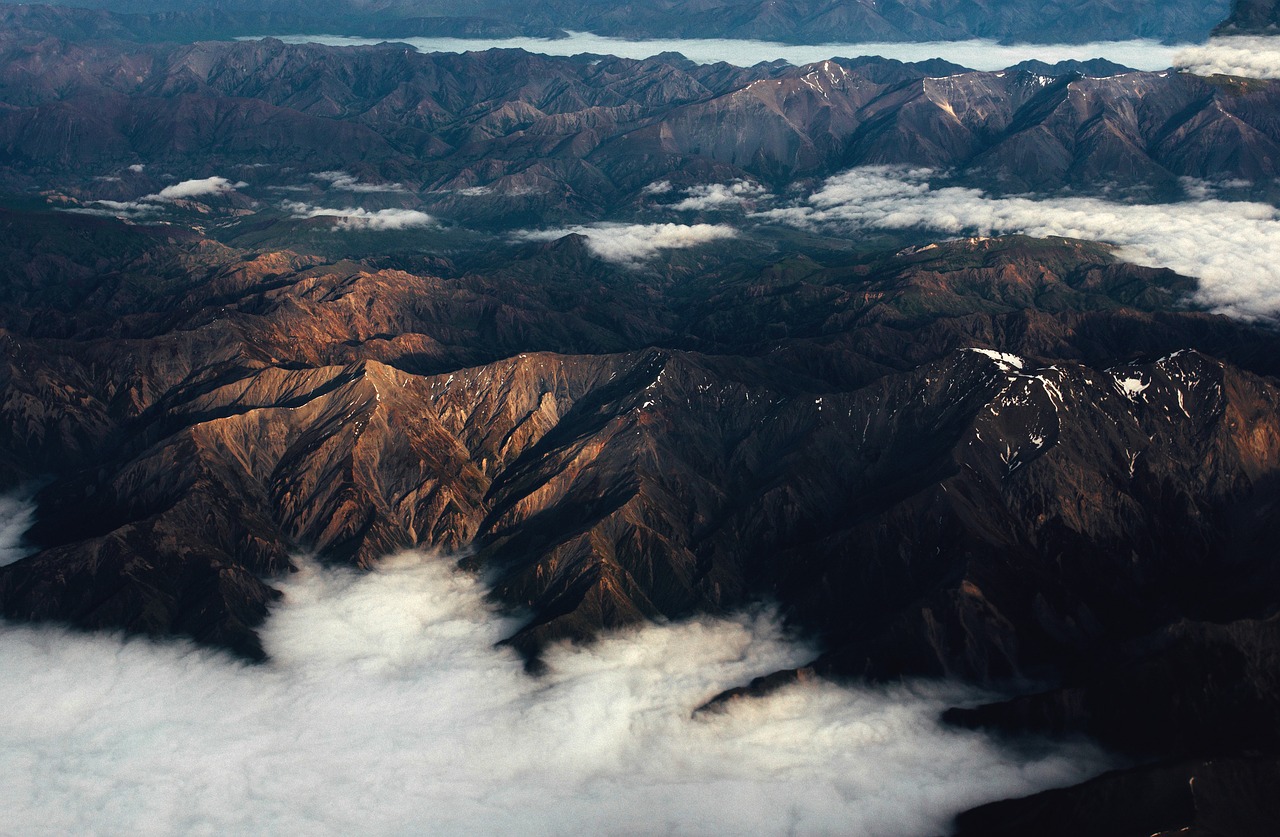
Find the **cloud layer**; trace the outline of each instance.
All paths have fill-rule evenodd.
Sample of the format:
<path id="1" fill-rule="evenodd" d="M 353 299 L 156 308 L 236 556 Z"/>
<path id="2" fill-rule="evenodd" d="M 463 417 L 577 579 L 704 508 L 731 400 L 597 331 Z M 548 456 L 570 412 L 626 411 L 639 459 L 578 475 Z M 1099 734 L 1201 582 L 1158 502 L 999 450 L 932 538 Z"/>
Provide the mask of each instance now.
<path id="1" fill-rule="evenodd" d="M 327 182 L 332 189 L 358 193 L 371 193 L 404 192 L 408 190 L 402 183 L 370 183 L 362 181 L 357 177 L 344 171 L 323 171 L 312 174 L 314 178 Z"/>
<path id="2" fill-rule="evenodd" d="M 1077 780 L 1102 766 L 1095 751 L 1080 746 L 1015 754 L 970 731 L 944 730 L 934 720 L 941 706 L 974 696 L 940 684 L 856 690 L 811 683 L 733 705 L 727 713 L 691 717 L 691 710 L 721 689 L 804 659 L 811 651 L 787 641 L 771 613 L 657 626 L 614 636 L 586 648 L 553 650 L 550 674 L 536 680 L 524 674 L 516 657 L 492 645 L 513 626 L 485 609 L 479 584 L 440 561 L 408 553 L 364 576 L 308 568 L 285 585 L 286 597 L 263 637 L 274 662 L 253 668 L 189 646 L 1 625 L 0 801 L 7 827 L 23 834 L 422 834 L 445 835 L 843 833 L 873 836 L 940 834 L 954 812 L 985 800 Z"/>
<path id="3" fill-rule="evenodd" d="M 705 184 L 696 185 L 684 191 L 687 197 L 673 204 L 669 208 L 679 211 L 707 211 L 742 207 L 766 195 L 768 191 L 758 184 L 743 180 L 739 180 L 731 183 Z"/>
<path id="4" fill-rule="evenodd" d="M 437 222 L 433 216 L 417 210 L 394 208 L 371 210 L 360 207 L 333 208 L 314 206 L 301 202 L 287 201 L 282 203 L 282 207 L 296 218 L 331 217 L 337 219 L 336 225 L 337 229 L 400 230 L 435 226 Z"/>
<path id="5" fill-rule="evenodd" d="M 1252 36 L 1235 36 L 1211 39 L 1207 44 L 1184 47 L 1175 55 L 1175 65 L 1180 69 L 1202 76 L 1221 74 L 1266 79 L 1280 78 L 1280 37 Z"/>
<path id="6" fill-rule="evenodd" d="M 1280 313 L 1280 271 L 1280 211 L 1263 203 L 1201 199 L 1169 204 L 1123 204 L 1096 198 L 1072 197 L 991 197 L 974 188 L 933 188 L 928 181 L 933 172 L 892 167 L 865 167 L 832 177 L 802 205 L 759 213 L 756 217 L 803 227 L 905 229 L 918 228 L 948 234 L 994 234 L 1023 233 L 1035 236 L 1063 236 L 1117 244 L 1120 257 L 1135 263 L 1166 267 L 1201 280 L 1196 301 L 1226 315 L 1248 318 L 1272 317 Z"/>
<path id="7" fill-rule="evenodd" d="M 621 264 L 636 264 L 656 256 L 666 250 L 691 248 L 736 237 L 738 233 L 734 227 L 716 224 L 696 224 L 692 225 L 668 223 L 643 224 L 599 223 L 590 225 L 581 225 L 551 230 L 527 231 L 517 234 L 520 239 L 535 241 L 551 241 L 573 233 L 587 236 L 587 248 L 599 258 Z"/>
<path id="8" fill-rule="evenodd" d="M 641 59 L 676 51 L 695 62 L 706 64 L 722 61 L 742 67 L 782 59 L 798 66 L 837 57 L 879 56 L 910 62 L 939 58 L 978 70 L 998 70 L 1032 58 L 1051 63 L 1069 59 L 1086 60 L 1100 56 L 1140 70 L 1161 70 L 1170 67 L 1179 48 L 1150 40 L 1115 41 L 1080 44 L 1001 44 L 991 40 L 900 43 L 833 43 L 818 45 L 795 45 L 745 39 L 666 39 L 628 40 L 577 32 L 564 39 L 515 38 L 482 40 L 440 37 L 400 39 L 422 52 L 462 52 L 495 48 L 516 48 L 547 55 L 575 55 L 586 53 Z M 385 42 L 385 39 L 311 35 L 288 35 L 280 38 L 287 43 L 317 43 L 339 46 L 370 45 Z"/>

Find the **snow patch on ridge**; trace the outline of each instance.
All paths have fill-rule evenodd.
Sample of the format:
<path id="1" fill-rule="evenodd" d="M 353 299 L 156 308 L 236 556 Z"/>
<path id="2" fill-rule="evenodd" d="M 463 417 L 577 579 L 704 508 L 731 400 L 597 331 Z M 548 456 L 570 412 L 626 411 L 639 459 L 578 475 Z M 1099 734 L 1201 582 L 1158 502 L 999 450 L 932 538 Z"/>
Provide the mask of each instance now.
<path id="1" fill-rule="evenodd" d="M 1018 356 L 1013 354 L 982 348 L 973 347 L 965 349 L 966 351 L 973 352 L 987 357 L 995 361 L 1002 371 L 1007 373 L 1016 370 L 1022 370 L 1024 367 L 1024 360 Z"/>

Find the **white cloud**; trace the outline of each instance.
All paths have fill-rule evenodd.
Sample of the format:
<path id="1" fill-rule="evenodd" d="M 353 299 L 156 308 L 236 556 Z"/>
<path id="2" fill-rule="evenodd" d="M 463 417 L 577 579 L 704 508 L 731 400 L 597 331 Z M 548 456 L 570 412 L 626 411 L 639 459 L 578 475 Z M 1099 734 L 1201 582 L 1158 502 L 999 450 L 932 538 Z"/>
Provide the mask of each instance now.
<path id="1" fill-rule="evenodd" d="M 1251 181 L 1239 179 L 1231 179 L 1212 181 L 1189 177 L 1181 177 L 1179 181 L 1187 197 L 1196 200 L 1203 200 L 1217 198 L 1222 189 L 1246 189 L 1254 185 Z"/>
<path id="2" fill-rule="evenodd" d="M 160 205 L 138 201 L 124 201 L 98 200 L 91 202 L 89 206 L 71 208 L 64 210 L 72 213 L 105 217 L 111 217 L 131 219 L 157 214 L 161 209 Z"/>
<path id="3" fill-rule="evenodd" d="M 166 187 L 158 193 L 141 198 L 140 201 L 149 202 L 169 202 L 177 200 L 227 194 L 249 184 L 242 182 L 232 182 L 224 177 L 214 176 L 208 178 L 188 180 Z"/>
<path id="4" fill-rule="evenodd" d="M 141 173 L 145 168 L 145 164 L 133 164 L 128 167 L 128 171 L 135 173 Z"/>
<path id="5" fill-rule="evenodd" d="M 338 219 L 336 227 L 340 229 L 397 230 L 434 226 L 438 223 L 431 215 L 417 210 L 394 208 L 371 210 L 360 207 L 332 208 L 315 206 L 293 201 L 285 201 L 281 206 L 298 218 L 332 217 Z"/>
<path id="6" fill-rule="evenodd" d="M 164 188 L 160 192 L 146 195 L 131 201 L 98 200 L 90 202 L 90 206 L 67 210 L 82 214 L 126 218 L 139 218 L 158 214 L 163 211 L 164 205 L 180 200 L 229 194 L 249 184 L 242 182 L 233 182 L 221 176 L 212 176 L 207 178 L 186 180 Z M 130 171 L 140 171 L 142 167 L 130 166 Z"/>
<path id="7" fill-rule="evenodd" d="M 641 190 L 641 194 L 646 195 L 654 195 L 667 194 L 673 190 L 673 184 L 668 180 L 662 180 L 649 183 Z"/>
<path id="8" fill-rule="evenodd" d="M 541 241 L 554 240 L 570 234 L 586 235 L 588 249 L 599 258 L 623 264 L 633 264 L 654 257 L 664 250 L 690 248 L 737 237 L 736 228 L 725 225 L 700 224 L 690 225 L 666 223 L 645 225 L 639 224 L 599 223 L 551 230 L 521 232 L 517 236 L 526 240 Z"/>
<path id="9" fill-rule="evenodd" d="M 5 827 L 21 834 L 406 834 L 458 835 L 840 833 L 885 837 L 944 832 L 953 813 L 983 801 L 1078 780 L 1105 766 L 1095 751 L 1078 745 L 1010 752 L 975 732 L 943 729 L 936 720 L 941 707 L 976 695 L 939 683 L 850 690 L 821 682 L 792 686 L 766 699 L 737 702 L 725 713 L 691 717 L 691 710 L 717 691 L 806 658 L 812 651 L 786 640 L 771 613 L 653 626 L 609 637 L 590 647 L 553 649 L 548 676 L 529 678 L 513 654 L 492 646 L 514 626 L 486 610 L 481 585 L 441 561 L 410 554 L 386 562 L 367 576 L 308 568 L 283 585 L 287 596 L 264 630 L 272 663 L 252 668 L 186 645 L 0 625 L 0 775 Z"/>
<path id="10" fill-rule="evenodd" d="M 1233 36 L 1212 39 L 1206 44 L 1185 47 L 1179 50 L 1174 59 L 1175 66 L 1182 70 L 1203 76 L 1218 74 L 1266 79 L 1280 78 L 1280 37 L 1254 36 Z"/>
<path id="11" fill-rule="evenodd" d="M 401 39 L 422 52 L 463 52 L 493 48 L 517 48 L 548 55 L 575 55 L 586 53 L 644 59 L 666 52 L 678 52 L 694 62 L 705 64 L 723 61 L 740 67 L 781 59 L 798 66 L 837 57 L 877 56 L 910 62 L 939 58 L 979 70 L 998 70 L 1032 58 L 1050 63 L 1071 59 L 1084 60 L 1101 57 L 1141 70 L 1161 70 L 1170 67 L 1180 47 L 1151 40 L 1106 41 L 1078 44 L 1002 44 L 992 40 L 887 43 L 873 42 L 798 45 L 747 39 L 662 39 L 630 40 L 571 31 L 570 37 L 560 39 L 518 38 L 479 40 L 441 37 Z M 340 46 L 379 44 L 379 39 L 317 35 L 287 35 L 280 38 L 289 43 L 319 43 Z"/>
<path id="12" fill-rule="evenodd" d="M 404 192 L 408 190 L 401 183 L 384 183 L 376 184 L 364 182 L 352 174 L 342 171 L 323 171 L 312 174 L 315 179 L 327 181 L 330 187 L 337 190 L 360 193 Z"/>
<path id="13" fill-rule="evenodd" d="M 680 211 L 701 211 L 741 207 L 765 195 L 767 191 L 758 184 L 743 180 L 739 180 L 728 184 L 705 184 L 697 185 L 685 190 L 686 198 L 671 205 L 669 208 Z"/>
<path id="14" fill-rule="evenodd" d="M 980 190 L 960 187 L 933 188 L 928 181 L 933 172 L 892 167 L 865 167 L 832 177 L 802 205 L 758 213 L 755 217 L 801 226 L 832 226 L 844 229 L 926 229 L 942 233 L 987 235 L 1021 233 L 1036 236 L 1060 236 L 1107 242 L 1119 246 L 1118 256 L 1134 263 L 1166 267 L 1201 280 L 1196 301 L 1224 314 L 1246 318 L 1272 317 L 1280 311 L 1280 211 L 1263 203 L 1208 199 L 1169 204 L 1123 204 L 1096 198 L 1074 197 L 989 197 Z"/>
<path id="15" fill-rule="evenodd" d="M 23 543 L 23 537 L 34 521 L 35 504 L 26 495 L 15 493 L 0 495 L 0 566 L 4 566 L 15 562 L 26 556 L 29 551 Z"/>

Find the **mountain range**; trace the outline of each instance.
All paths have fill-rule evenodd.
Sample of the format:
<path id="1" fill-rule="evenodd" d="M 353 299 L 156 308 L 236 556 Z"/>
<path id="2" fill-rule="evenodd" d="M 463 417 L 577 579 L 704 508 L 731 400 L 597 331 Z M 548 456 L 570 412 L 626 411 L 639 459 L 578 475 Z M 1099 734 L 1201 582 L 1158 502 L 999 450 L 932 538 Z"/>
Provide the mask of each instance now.
<path id="1" fill-rule="evenodd" d="M 790 206 L 847 168 L 873 164 L 930 170 L 935 181 L 1019 198 L 1106 195 L 1117 215 L 1135 202 L 1224 194 L 1250 197 L 1248 220 L 1274 220 L 1280 89 L 1275 81 L 1135 70 L 1103 61 L 976 72 L 953 64 L 847 57 L 807 64 L 699 65 L 680 56 L 552 58 L 518 50 L 423 55 L 403 44 L 342 48 L 268 40 L 190 42 L 190 35 L 302 20 L 303 7 L 226 4 L 198 11 L 137 5 L 101 10 L 0 5 L 0 490 L 29 492 L 36 507 L 27 556 L 0 568 L 0 612 L 8 619 L 194 640 L 256 663 L 267 659 L 259 634 L 300 554 L 360 569 L 406 547 L 440 551 L 486 581 L 494 605 L 519 621 L 504 639 L 536 677 L 548 646 L 647 621 L 729 613 L 765 600 L 818 649 L 811 660 L 716 695 L 702 713 L 814 676 L 844 682 L 949 677 L 992 690 L 989 703 L 948 710 L 947 723 L 1010 735 L 1091 736 L 1132 765 L 1075 787 L 976 808 L 956 820 L 957 834 L 1271 834 L 1280 818 L 1270 792 L 1280 767 L 1280 568 L 1280 337 L 1272 316 L 1234 317 L 1206 308 L 1197 278 L 1132 263 L 1107 244 L 1056 237 L 951 237 L 935 231 L 770 226 L 767 210 Z M 544 5 L 537 20 L 501 5 L 443 6 L 424 19 L 409 5 L 315 7 L 311 12 L 489 33 L 580 25 L 619 34 L 704 32 L 798 39 L 846 29 L 884 37 L 1007 37 L 1037 23 L 1060 38 L 1095 37 L 1121 15 L 1133 33 L 1163 37 L 1221 11 L 1216 4 L 714 3 Z M 600 242 L 627 236 L 686 235 L 657 259 L 615 257 Z"/>
<path id="2" fill-rule="evenodd" d="M 519 35 L 562 37 L 571 30 L 630 38 L 737 38 L 798 43 L 863 43 L 988 38 L 1007 42 L 1072 43 L 1148 38 L 1171 42 L 1201 41 L 1230 11 L 1230 0 L 1157 0 L 1066 2 L 1057 0 L 726 0 L 559 0 L 531 5 L 502 0 L 414 2 L 407 0 L 326 0 L 304 3 L 293 0 L 273 0 L 264 4 L 230 0 L 195 3 L 172 0 L 77 0 L 69 6 L 95 8 L 116 17 L 138 36 L 150 38 L 202 38 L 321 33 L 386 37 L 441 35 L 464 37 L 497 37 Z"/>
<path id="3" fill-rule="evenodd" d="M 321 195 L 314 173 L 340 171 L 362 181 L 360 200 L 420 208 L 462 222 L 515 224 L 633 212 L 653 203 L 645 190 L 663 180 L 677 186 L 742 179 L 773 190 L 863 164 L 904 164 L 952 172 L 954 178 L 1000 191 L 1132 189 L 1166 199 L 1181 194 L 1183 177 L 1252 182 L 1265 192 L 1275 171 L 1280 128 L 1274 118 L 1278 83 L 1164 72 L 1138 73 L 1094 63 L 1098 78 L 1073 69 L 972 72 L 940 61 L 909 65 L 881 59 L 831 60 L 801 67 L 700 65 L 669 55 L 641 61 L 595 57 L 553 58 L 509 50 L 462 54 L 423 54 L 398 46 L 345 49 L 271 41 L 160 46 L 110 40 L 71 42 L 49 34 L 48 9 L 6 7 L 8 19 L 0 49 L 0 186 L 12 192 L 56 192 L 63 200 L 128 202 L 165 187 L 161 175 L 199 178 L 216 172 L 258 190 L 257 198 L 313 200 Z"/>
<path id="4" fill-rule="evenodd" d="M 495 600 L 530 617 L 508 640 L 537 669 L 544 644 L 652 618 L 726 612 L 765 595 L 827 650 L 802 672 L 780 672 L 755 690 L 814 672 L 835 678 L 946 675 L 986 684 L 1057 683 L 1052 690 L 955 716 L 956 723 L 1088 732 L 1116 748 L 1174 758 L 1270 751 L 1277 694 L 1264 658 L 1280 588 L 1272 557 L 1280 444 L 1275 333 L 1269 328 L 1184 309 L 1191 279 L 1118 262 L 1105 247 L 1066 240 L 972 239 L 905 251 L 757 260 L 707 252 L 648 275 L 597 260 L 577 235 L 493 255 L 491 263 L 333 261 L 287 252 L 244 252 L 178 229 L 51 213 L 4 217 L 4 368 L 0 434 L 10 484 L 58 474 L 39 494 L 34 556 L 0 570 L 0 604 L 6 616 L 157 634 L 181 633 L 261 659 L 256 632 L 276 596 L 268 579 L 286 571 L 297 548 L 361 566 L 407 545 L 465 552 L 464 563 L 490 577 Z M 1201 692 L 1198 671 L 1225 678 L 1224 692 Z M 1159 703 L 1132 699 L 1138 682 L 1166 693 Z"/>

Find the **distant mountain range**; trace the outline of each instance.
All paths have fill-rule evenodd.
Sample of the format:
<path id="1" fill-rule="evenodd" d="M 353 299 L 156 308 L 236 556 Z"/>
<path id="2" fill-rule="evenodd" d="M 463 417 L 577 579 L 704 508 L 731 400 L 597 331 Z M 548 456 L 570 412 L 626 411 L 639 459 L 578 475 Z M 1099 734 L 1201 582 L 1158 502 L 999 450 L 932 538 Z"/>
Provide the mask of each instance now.
<path id="1" fill-rule="evenodd" d="M 1053 67 L 979 74 L 939 61 L 910 65 L 875 58 L 747 68 L 696 64 L 680 59 L 553 58 L 514 51 L 429 55 L 394 46 L 347 49 L 266 41 L 174 45 L 65 40 L 65 32 L 87 20 L 83 13 L 5 6 L 0 50 L 0 187 L 58 191 L 65 200 L 126 202 L 164 187 L 161 173 L 183 177 L 231 176 L 284 198 L 315 191 L 315 172 L 342 171 L 362 179 L 365 200 L 397 201 L 451 218 L 528 224 L 635 209 L 650 184 L 666 180 L 677 186 L 743 178 L 773 189 L 859 165 L 889 163 L 931 167 L 995 190 L 1140 187 L 1155 196 L 1177 196 L 1183 177 L 1269 182 L 1280 160 L 1279 82 L 1202 78 L 1182 73 L 1135 73 L 1097 62 L 1083 67 L 1101 78 Z M 373 196 L 376 184 L 400 184 L 400 190 Z"/>
<path id="2" fill-rule="evenodd" d="M 569 29 L 630 38 L 745 38 L 800 43 L 920 41 L 983 38 L 1030 43 L 1075 42 L 1151 38 L 1169 42 L 1200 41 L 1230 13 L 1230 0 L 1091 0 L 1082 3 L 1059 0 L 724 0 L 556 0 L 533 4 L 500 0 L 417 2 L 410 0 L 322 0 L 318 2 L 221 0 L 197 3 L 168 0 L 76 0 L 65 5 L 93 7 L 133 15 L 131 28 L 150 37 L 213 37 L 297 33 L 407 37 L 417 35 L 455 35 L 474 38 L 513 35 L 555 36 Z"/>

